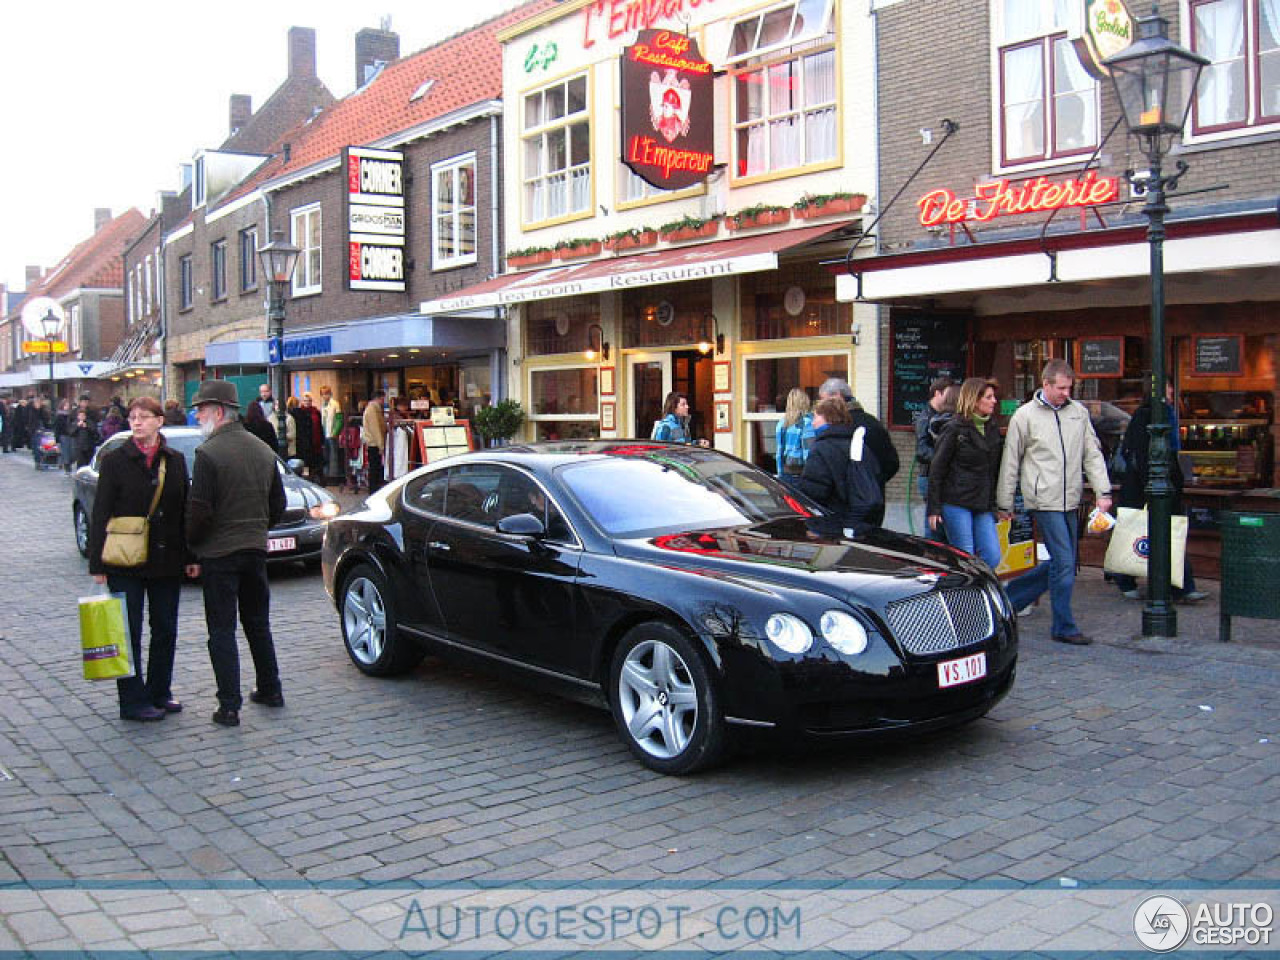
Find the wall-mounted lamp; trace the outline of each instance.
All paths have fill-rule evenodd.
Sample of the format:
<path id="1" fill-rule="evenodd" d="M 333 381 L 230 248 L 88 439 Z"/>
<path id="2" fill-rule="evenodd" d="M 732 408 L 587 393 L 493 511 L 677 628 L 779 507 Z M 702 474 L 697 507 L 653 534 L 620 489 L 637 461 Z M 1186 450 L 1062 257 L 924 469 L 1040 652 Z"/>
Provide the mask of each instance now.
<path id="1" fill-rule="evenodd" d="M 602 326 L 597 323 L 593 323 L 588 326 L 588 346 L 584 354 L 586 360 L 594 362 L 597 358 L 608 361 L 610 353 L 610 344 L 604 340 L 604 334 Z M 596 330 L 599 334 L 598 339 L 591 336 Z"/>
<path id="2" fill-rule="evenodd" d="M 856 346 L 860 345 L 861 326 L 861 322 L 853 322 L 851 329 L 851 334 L 852 344 Z"/>
<path id="3" fill-rule="evenodd" d="M 713 313 L 709 313 L 704 316 L 709 335 L 698 343 L 697 348 L 703 354 L 709 354 L 714 346 L 716 355 L 724 354 L 725 342 L 724 334 L 718 330 L 718 320 Z"/>

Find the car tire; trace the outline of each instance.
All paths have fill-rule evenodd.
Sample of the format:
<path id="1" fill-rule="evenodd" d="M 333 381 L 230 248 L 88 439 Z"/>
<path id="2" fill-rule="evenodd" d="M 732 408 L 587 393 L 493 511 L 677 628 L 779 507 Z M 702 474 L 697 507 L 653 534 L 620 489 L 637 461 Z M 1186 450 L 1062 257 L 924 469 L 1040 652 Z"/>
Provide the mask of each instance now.
<path id="1" fill-rule="evenodd" d="M 340 597 L 339 612 L 344 644 L 353 663 L 363 672 L 372 676 L 389 676 L 403 673 L 413 668 L 422 659 L 423 651 L 409 640 L 400 635 L 393 602 L 385 578 L 371 566 L 361 563 L 344 578 Z"/>
<path id="2" fill-rule="evenodd" d="M 89 518 L 81 505 L 77 502 L 73 507 L 73 520 L 76 544 L 81 557 L 88 558 Z"/>
<path id="3" fill-rule="evenodd" d="M 637 759 L 656 772 L 675 775 L 691 773 L 715 764 L 723 752 L 725 733 L 718 692 L 702 655 L 684 635 L 668 624 L 656 622 L 639 625 L 626 634 L 612 656 L 609 678 L 609 703 L 619 734 Z"/>

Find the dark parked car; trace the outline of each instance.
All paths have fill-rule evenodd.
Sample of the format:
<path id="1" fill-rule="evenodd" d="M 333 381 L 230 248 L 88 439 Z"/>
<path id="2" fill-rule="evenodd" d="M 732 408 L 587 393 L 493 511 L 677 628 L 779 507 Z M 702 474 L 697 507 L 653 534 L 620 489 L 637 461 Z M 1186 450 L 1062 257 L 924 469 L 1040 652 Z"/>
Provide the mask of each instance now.
<path id="1" fill-rule="evenodd" d="M 315 562 L 319 560 L 326 524 L 341 511 L 339 504 L 327 490 L 295 474 L 281 460 L 278 464 L 287 497 L 286 513 L 278 525 L 270 530 L 266 546 L 269 562 L 296 561 Z M 77 546 L 82 556 L 87 556 L 89 523 L 98 481 L 98 469 L 102 456 L 131 438 L 127 430 L 111 437 L 99 447 L 89 465 L 81 468 L 74 473 L 73 518 Z M 195 449 L 203 439 L 198 427 L 166 426 L 160 429 L 170 446 L 184 454 L 189 472 L 194 468 Z"/>
<path id="2" fill-rule="evenodd" d="M 984 715 L 1008 692 L 1014 679 L 1017 649 L 1016 619 L 998 582 L 984 563 L 949 547 L 884 531 L 834 531 L 822 510 L 757 468 L 714 450 L 641 441 L 562 441 L 464 455 L 414 471 L 366 500 L 365 508 L 328 524 L 322 564 L 325 584 L 338 609 L 346 649 L 357 667 L 371 676 L 401 673 L 416 665 L 426 649 L 459 649 L 555 685 L 563 692 L 607 705 L 626 744 L 643 763 L 661 772 L 682 774 L 714 762 L 724 745 L 727 726 L 774 728 L 818 738 L 924 730 L 955 725 Z"/>

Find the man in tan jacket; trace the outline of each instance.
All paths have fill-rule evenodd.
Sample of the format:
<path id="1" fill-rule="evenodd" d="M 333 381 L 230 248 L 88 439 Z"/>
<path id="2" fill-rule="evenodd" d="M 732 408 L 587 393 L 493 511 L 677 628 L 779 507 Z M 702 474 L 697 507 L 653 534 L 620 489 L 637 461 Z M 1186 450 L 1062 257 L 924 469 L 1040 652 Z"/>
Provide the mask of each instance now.
<path id="1" fill-rule="evenodd" d="M 386 431 L 386 423 L 383 407 L 385 396 L 385 390 L 376 390 L 366 405 L 362 416 L 363 435 L 368 457 L 368 476 L 370 493 L 379 489 L 384 482 L 383 451 L 385 447 Z"/>
<path id="2" fill-rule="evenodd" d="M 1104 456 L 1086 407 L 1070 398 L 1075 373 L 1064 359 L 1052 359 L 1042 371 L 1042 388 L 1015 412 L 1008 426 L 996 492 L 997 508 L 1005 518 L 1012 512 L 1015 487 L 1020 484 L 1023 501 L 1049 554 L 1049 562 L 1005 584 L 1015 609 L 1022 609 L 1048 588 L 1052 607 L 1052 640 L 1075 645 L 1087 645 L 1093 641 L 1078 629 L 1070 608 L 1075 576 L 1078 531 L 1077 510 L 1083 495 L 1083 477 L 1086 473 L 1100 509 L 1112 510 L 1111 487 Z"/>

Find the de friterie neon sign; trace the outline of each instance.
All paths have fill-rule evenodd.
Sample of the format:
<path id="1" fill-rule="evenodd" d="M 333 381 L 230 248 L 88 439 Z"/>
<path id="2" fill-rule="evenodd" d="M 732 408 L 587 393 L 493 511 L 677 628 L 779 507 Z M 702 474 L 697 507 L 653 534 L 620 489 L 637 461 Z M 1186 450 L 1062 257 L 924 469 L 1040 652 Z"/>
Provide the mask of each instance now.
<path id="1" fill-rule="evenodd" d="M 949 189 L 939 187 L 918 199 L 919 222 L 926 227 L 969 222 L 987 222 L 997 217 L 1049 211 L 1070 207 L 1085 207 L 1110 202 L 1119 196 L 1119 177 L 1099 177 L 1091 170 L 1081 177 L 1052 183 L 1043 176 L 1017 183 L 1004 179 L 996 179 L 976 184 L 973 198 L 959 198 Z"/>

